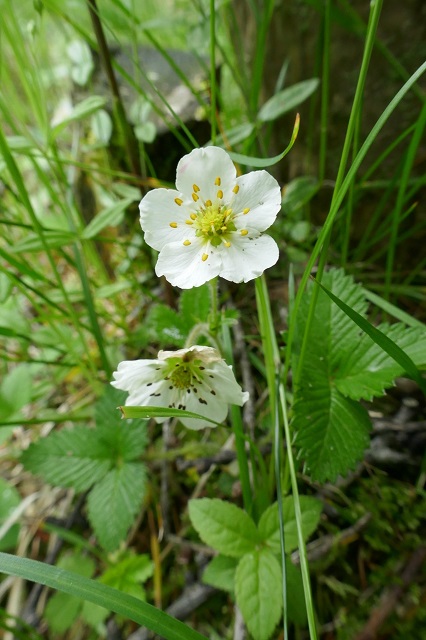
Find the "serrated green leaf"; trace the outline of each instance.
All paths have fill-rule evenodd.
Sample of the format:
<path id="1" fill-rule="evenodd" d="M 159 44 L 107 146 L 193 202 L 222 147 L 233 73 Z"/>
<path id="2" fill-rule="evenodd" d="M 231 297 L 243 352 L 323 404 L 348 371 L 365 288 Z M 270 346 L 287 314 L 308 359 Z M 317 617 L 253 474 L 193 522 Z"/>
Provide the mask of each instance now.
<path id="1" fill-rule="evenodd" d="M 121 467 L 113 469 L 107 473 L 103 480 L 97 483 L 88 496 L 88 513 L 90 522 L 100 543 L 106 551 L 114 551 L 125 537 L 140 507 L 145 494 L 146 486 L 146 475 L 145 466 L 140 463 L 124 462 Z"/>
<path id="2" fill-rule="evenodd" d="M 154 306 L 148 315 L 146 321 L 147 326 L 149 327 L 157 340 L 166 344 L 171 344 L 179 347 L 183 346 L 188 333 L 188 329 L 180 315 L 174 310 L 164 304 L 159 304 Z"/>
<path id="3" fill-rule="evenodd" d="M 136 556 L 133 552 L 127 552 L 127 555 L 118 562 L 109 568 L 100 578 L 100 582 L 115 588 L 124 593 L 127 593 L 141 599 L 145 599 L 145 594 L 141 584 L 153 576 L 154 568 L 154 564 L 146 554 Z"/>
<path id="4" fill-rule="evenodd" d="M 294 406 L 294 416 L 293 427 L 296 433 L 296 444 L 306 464 L 307 470 L 313 479 L 320 482 L 328 480 L 334 481 L 338 475 L 344 475 L 355 466 L 362 456 L 369 443 L 369 432 L 371 428 L 371 421 L 365 408 L 357 402 L 345 397 L 335 388 L 330 386 L 327 376 L 318 369 L 314 369 L 309 379 L 304 379 L 298 391 Z"/>
<path id="5" fill-rule="evenodd" d="M 133 198 L 125 198 L 102 210 L 90 221 L 81 234 L 81 237 L 86 240 L 94 237 L 107 226 L 116 226 L 121 223 L 125 215 L 125 211 L 133 202 Z"/>
<path id="6" fill-rule="evenodd" d="M 272 552 L 267 549 L 261 549 L 245 555 L 241 559 L 237 568 L 235 578 L 235 591 L 237 603 L 242 613 L 245 622 L 254 640 L 267 640 L 272 634 L 281 617 L 282 607 L 282 572 L 280 564 Z"/>
<path id="7" fill-rule="evenodd" d="M 279 92 L 270 98 L 260 109 L 258 115 L 258 120 L 262 122 L 267 122 L 272 121 L 294 109 L 307 99 L 317 88 L 319 84 L 319 79 L 313 78 L 298 83 Z"/>
<path id="8" fill-rule="evenodd" d="M 214 587 L 228 592 L 233 593 L 235 588 L 234 586 L 235 574 L 238 562 L 236 558 L 229 557 L 222 555 L 218 555 L 211 560 L 204 571 L 202 578 L 203 582 Z"/>
<path id="9" fill-rule="evenodd" d="M 281 550 L 280 543 L 280 526 L 279 519 L 278 504 L 274 502 L 262 515 L 258 525 L 259 533 L 270 549 L 274 552 L 279 554 Z M 305 541 L 317 528 L 322 510 L 322 503 L 315 498 L 308 496 L 300 496 L 300 504 L 302 515 L 302 528 Z M 298 539 L 294 503 L 292 496 L 288 496 L 283 499 L 283 520 L 284 526 L 285 548 L 286 553 L 289 553 L 298 547 Z"/>
<path id="10" fill-rule="evenodd" d="M 385 389 L 393 385 L 395 378 L 404 374 L 404 369 L 378 345 L 374 343 L 367 334 L 362 334 L 359 338 L 356 346 L 342 355 L 340 365 L 335 374 L 335 386 L 343 394 L 353 399 L 364 399 L 369 400 L 376 396 L 383 395 Z M 376 327 L 382 334 L 391 340 L 410 357 L 416 365 L 423 368 L 426 364 L 426 332 L 422 329 L 415 327 L 407 327 L 400 323 L 392 325 L 383 324 Z"/>
<path id="11" fill-rule="evenodd" d="M 254 550 L 260 538 L 255 524 L 248 514 L 233 504 L 217 499 L 202 498 L 204 499 L 190 500 L 188 505 L 191 522 L 204 542 L 226 556 L 239 557 Z"/>
<path id="12" fill-rule="evenodd" d="M 21 459 L 26 469 L 33 473 L 41 475 L 46 481 L 55 485 L 73 488 L 77 491 L 84 491 L 103 478 L 112 465 L 111 454 L 106 444 L 100 440 L 96 430 L 81 426 L 70 429 L 65 429 L 53 433 L 33 444 L 23 454 Z"/>
<path id="13" fill-rule="evenodd" d="M 210 309 L 210 293 L 208 283 L 199 287 L 195 287 L 191 289 L 187 289 L 182 292 L 179 305 L 180 311 L 188 331 L 197 323 L 203 323 L 207 322 Z"/>

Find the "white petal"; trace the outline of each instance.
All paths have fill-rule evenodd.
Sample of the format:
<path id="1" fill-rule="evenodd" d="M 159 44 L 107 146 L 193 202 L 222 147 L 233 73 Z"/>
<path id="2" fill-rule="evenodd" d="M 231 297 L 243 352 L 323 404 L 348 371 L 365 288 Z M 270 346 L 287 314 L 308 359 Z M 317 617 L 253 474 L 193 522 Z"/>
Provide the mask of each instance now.
<path id="1" fill-rule="evenodd" d="M 183 289 L 187 289 L 199 286 L 217 276 L 220 270 L 221 262 L 217 251 L 207 247 L 199 242 L 196 237 L 190 246 L 185 246 L 181 243 L 172 243 L 165 246 L 160 253 L 155 269 L 156 274 L 159 276 L 164 275 L 173 286 L 177 286 Z M 201 259 L 205 252 L 209 257 L 204 261 Z"/>
<path id="2" fill-rule="evenodd" d="M 237 178 L 237 183 L 239 187 L 239 191 L 232 202 L 231 206 L 235 214 L 241 214 L 244 209 L 249 209 L 249 212 L 240 216 L 234 220 L 237 228 L 245 228 L 249 227 L 257 229 L 258 232 L 262 232 L 271 226 L 281 208 L 281 192 L 278 182 L 267 172 L 263 170 L 249 173 L 241 176 Z"/>
<path id="3" fill-rule="evenodd" d="M 219 399 L 226 404 L 234 404 L 241 406 L 246 402 L 249 396 L 248 392 L 243 392 L 235 377 L 231 367 L 223 360 L 222 361 L 214 363 L 208 367 L 206 380 Z"/>
<path id="4" fill-rule="evenodd" d="M 178 164 L 176 183 L 177 189 L 187 196 L 191 196 L 194 184 L 198 186 L 200 190 L 197 194 L 202 201 L 211 200 L 213 204 L 218 201 L 217 194 L 220 189 L 223 193 L 223 201 L 225 204 L 230 201 L 233 194 L 232 190 L 236 183 L 236 170 L 234 165 L 228 154 L 222 148 L 211 146 L 200 149 L 195 149 L 189 154 L 183 157 Z M 220 185 L 215 184 L 216 178 L 220 178 Z"/>
<path id="5" fill-rule="evenodd" d="M 265 270 L 273 265 L 278 261 L 279 255 L 278 247 L 275 241 L 268 235 L 264 235 L 257 238 L 251 238 L 248 236 L 240 236 L 235 232 L 231 239 L 231 246 L 225 250 L 221 252 L 222 262 L 222 267 L 219 274 L 223 278 L 237 283 L 242 282 L 247 282 L 261 275 Z"/>
<path id="6" fill-rule="evenodd" d="M 158 354 L 158 359 L 162 361 L 174 357 L 182 358 L 188 353 L 195 353 L 198 359 L 202 360 L 206 364 L 211 362 L 218 361 L 222 360 L 220 353 L 212 347 L 196 345 L 194 345 L 189 348 L 185 348 L 173 351 L 160 350 Z"/>
<path id="7" fill-rule="evenodd" d="M 117 370 L 113 374 L 114 381 L 111 382 L 113 387 L 126 391 L 130 391 L 153 382 L 161 377 L 161 371 L 157 370 L 165 366 L 160 360 L 146 360 L 126 361 L 119 363 Z"/>
<path id="8" fill-rule="evenodd" d="M 140 203 L 139 207 L 140 211 L 140 221 L 142 229 L 145 233 L 145 240 L 150 246 L 159 251 L 168 243 L 182 241 L 195 234 L 190 225 L 188 225 L 184 222 L 189 218 L 189 212 L 188 205 L 190 205 L 178 191 L 170 189 L 159 188 L 151 191 L 146 194 Z M 175 201 L 175 197 L 184 200 L 180 207 Z M 176 228 L 169 226 L 176 223 Z"/>
<path id="9" fill-rule="evenodd" d="M 217 396 L 212 395 L 207 389 L 200 385 L 197 395 L 192 392 L 188 395 L 186 406 L 187 410 L 200 414 L 220 423 L 224 421 L 228 412 L 228 405 Z M 196 430 L 208 427 L 215 427 L 210 422 L 199 419 L 185 418 L 180 421 L 188 428 Z"/>

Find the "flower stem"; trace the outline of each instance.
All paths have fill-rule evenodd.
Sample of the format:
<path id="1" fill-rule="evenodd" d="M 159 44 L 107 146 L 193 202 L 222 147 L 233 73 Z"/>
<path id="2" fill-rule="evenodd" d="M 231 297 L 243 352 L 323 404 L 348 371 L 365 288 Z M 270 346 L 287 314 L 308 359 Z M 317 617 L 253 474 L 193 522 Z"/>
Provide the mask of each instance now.
<path id="1" fill-rule="evenodd" d="M 210 333 L 216 338 L 219 328 L 219 324 L 218 297 L 218 281 L 217 277 L 209 281 L 211 307 L 210 308 L 209 321 Z"/>

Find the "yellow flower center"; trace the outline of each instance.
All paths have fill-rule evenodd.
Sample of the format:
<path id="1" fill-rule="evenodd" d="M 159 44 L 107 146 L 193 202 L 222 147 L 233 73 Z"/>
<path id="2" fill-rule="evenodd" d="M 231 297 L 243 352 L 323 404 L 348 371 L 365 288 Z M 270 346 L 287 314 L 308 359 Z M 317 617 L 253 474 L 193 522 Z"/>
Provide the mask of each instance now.
<path id="1" fill-rule="evenodd" d="M 217 204 L 201 207 L 198 211 L 194 222 L 195 232 L 197 236 L 203 238 L 214 246 L 219 246 L 223 241 L 226 245 L 226 239 L 236 228 L 233 222 L 233 211 L 228 206 Z"/>

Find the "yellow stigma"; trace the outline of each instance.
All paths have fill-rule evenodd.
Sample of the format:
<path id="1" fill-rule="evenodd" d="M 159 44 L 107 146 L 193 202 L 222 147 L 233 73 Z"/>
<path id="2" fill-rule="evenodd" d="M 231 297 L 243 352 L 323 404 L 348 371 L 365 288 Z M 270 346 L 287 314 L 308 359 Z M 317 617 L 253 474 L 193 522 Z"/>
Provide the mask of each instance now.
<path id="1" fill-rule="evenodd" d="M 188 246 L 192 244 L 191 243 L 189 240 L 185 240 L 183 243 L 184 246 Z"/>
<path id="2" fill-rule="evenodd" d="M 218 190 L 217 193 L 217 198 L 222 199 L 223 197 L 223 192 L 222 190 Z"/>
<path id="3" fill-rule="evenodd" d="M 239 185 L 235 185 L 233 189 L 233 191 L 236 195 L 238 193 L 239 189 Z"/>
<path id="4" fill-rule="evenodd" d="M 202 261 L 205 262 L 208 258 L 208 254 L 204 253 L 202 256 Z"/>
<path id="5" fill-rule="evenodd" d="M 214 184 L 217 186 L 221 186 L 221 179 L 218 175 L 218 177 L 216 177 Z"/>
<path id="6" fill-rule="evenodd" d="M 199 200 L 199 196 L 195 193 L 192 193 L 192 198 L 194 202 L 197 202 Z"/>
<path id="7" fill-rule="evenodd" d="M 248 234 L 248 230 L 246 229 L 242 229 L 240 232 L 242 236 L 246 236 Z"/>
<path id="8" fill-rule="evenodd" d="M 177 228 L 177 226 L 178 226 L 176 222 L 171 222 L 169 226 L 173 228 Z"/>
<path id="9" fill-rule="evenodd" d="M 249 208 L 245 208 L 243 211 L 244 216 L 245 215 L 248 214 L 250 210 Z"/>
<path id="10" fill-rule="evenodd" d="M 206 200 L 205 205 L 207 207 L 211 207 L 212 205 L 212 201 L 210 200 Z"/>
<path id="11" fill-rule="evenodd" d="M 180 206 L 183 204 L 183 200 L 179 198 L 175 198 L 174 200 L 177 205 Z"/>
<path id="12" fill-rule="evenodd" d="M 193 184 L 193 191 L 196 193 L 200 191 L 200 188 L 197 186 L 199 185 Z"/>

